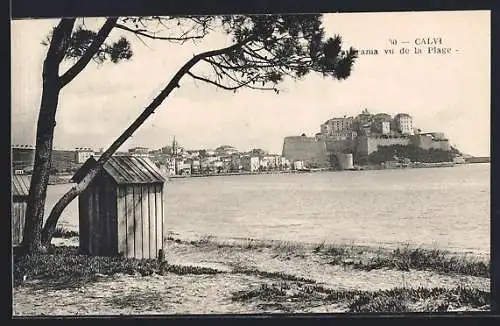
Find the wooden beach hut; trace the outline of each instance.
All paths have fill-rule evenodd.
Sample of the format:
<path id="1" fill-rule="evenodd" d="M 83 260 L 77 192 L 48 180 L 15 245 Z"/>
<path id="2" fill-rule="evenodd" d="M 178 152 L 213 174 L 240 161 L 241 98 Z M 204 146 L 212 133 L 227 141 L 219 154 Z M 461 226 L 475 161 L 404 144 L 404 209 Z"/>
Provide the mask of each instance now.
<path id="1" fill-rule="evenodd" d="M 27 175 L 22 175 L 14 174 L 11 179 L 12 193 L 11 218 L 12 242 L 12 246 L 17 246 L 21 244 L 23 237 L 27 204 L 31 179 L 31 176 Z"/>
<path id="2" fill-rule="evenodd" d="M 95 256 L 123 256 L 141 259 L 158 258 L 159 252 L 164 253 L 167 231 L 164 219 L 164 184 L 165 180 L 156 166 L 147 158 L 131 156 L 113 156 L 104 166 L 103 170 L 96 177 L 91 184 L 79 197 L 79 232 L 80 248 L 82 252 Z M 91 156 L 82 166 L 72 178 L 75 183 L 81 181 L 89 169 L 96 164 L 96 160 Z"/>

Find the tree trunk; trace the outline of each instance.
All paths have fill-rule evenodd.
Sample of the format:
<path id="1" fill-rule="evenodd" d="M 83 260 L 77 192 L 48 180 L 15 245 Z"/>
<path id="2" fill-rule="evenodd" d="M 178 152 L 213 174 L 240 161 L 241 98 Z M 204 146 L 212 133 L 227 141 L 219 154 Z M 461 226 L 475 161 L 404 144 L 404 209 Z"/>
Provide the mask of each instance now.
<path id="1" fill-rule="evenodd" d="M 42 244 L 46 246 L 50 244 L 52 237 L 61 214 L 70 202 L 86 189 L 105 164 L 124 142 L 133 135 L 133 134 L 146 120 L 163 102 L 176 87 L 179 87 L 179 81 L 196 63 L 205 58 L 219 55 L 230 52 L 248 42 L 254 38 L 250 38 L 241 42 L 225 48 L 209 51 L 196 55 L 183 65 L 167 85 L 160 93 L 144 110 L 141 114 L 118 138 L 101 156 L 97 162 L 96 166 L 90 169 L 87 174 L 77 185 L 73 187 L 62 197 L 58 201 L 51 212 L 42 231 Z"/>
<path id="2" fill-rule="evenodd" d="M 53 135 L 55 124 L 55 110 L 57 107 L 59 92 L 58 86 L 48 82 L 44 82 L 41 106 L 37 126 L 36 147 L 33 173 L 29 192 L 23 241 L 23 251 L 30 254 L 39 252 L 43 249 L 41 241 L 41 234 L 44 212 L 44 207 L 51 164 L 51 160 L 53 140 Z"/>
<path id="3" fill-rule="evenodd" d="M 43 67 L 43 86 L 41 103 L 37 126 L 36 145 L 33 174 L 31 180 L 28 199 L 25 226 L 23 235 L 22 250 L 22 254 L 35 254 L 44 250 L 41 240 L 41 234 L 43 222 L 44 208 L 51 165 L 51 161 L 54 129 L 56 124 L 55 119 L 59 95 L 61 88 L 58 75 L 59 71 L 59 65 L 64 57 L 75 21 L 75 19 L 62 19 L 54 30 L 50 44 Z"/>

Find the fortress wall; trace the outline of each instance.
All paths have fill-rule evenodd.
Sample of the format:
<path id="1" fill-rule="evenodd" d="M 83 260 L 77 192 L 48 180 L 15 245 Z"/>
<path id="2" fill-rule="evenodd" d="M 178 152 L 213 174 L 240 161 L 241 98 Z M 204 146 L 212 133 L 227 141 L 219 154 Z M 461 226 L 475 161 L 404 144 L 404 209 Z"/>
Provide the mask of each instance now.
<path id="1" fill-rule="evenodd" d="M 416 136 L 411 136 L 412 142 L 412 144 L 426 150 L 433 148 L 433 144 L 434 142 L 431 136 L 419 135 L 414 135 Z"/>
<path id="2" fill-rule="evenodd" d="M 359 137 L 357 150 L 358 154 L 363 155 L 368 155 L 376 151 L 380 145 L 381 146 L 403 145 L 405 146 L 410 144 L 410 139 L 407 137 L 389 138 L 373 137 L 369 137 L 365 136 L 363 137 Z"/>
<path id="3" fill-rule="evenodd" d="M 439 140 L 435 140 L 431 137 L 433 136 L 421 135 L 414 135 L 416 136 L 411 136 L 411 143 L 414 145 L 426 150 L 433 149 L 440 149 L 446 151 L 450 151 L 451 149 L 451 145 L 449 141 L 450 140 L 443 139 Z"/>
<path id="4" fill-rule="evenodd" d="M 446 151 L 451 151 L 451 145 L 449 141 L 447 140 L 440 140 L 436 141 L 433 141 L 433 148 L 438 149 L 439 149 Z"/>
<path id="5" fill-rule="evenodd" d="M 356 140 L 337 140 L 327 139 L 325 140 L 326 144 L 326 149 L 330 152 L 338 152 L 342 153 L 348 151 L 348 152 L 352 152 L 355 150 L 356 146 Z"/>
<path id="6" fill-rule="evenodd" d="M 307 165 L 315 165 L 318 167 L 328 167 L 330 163 L 329 162 L 328 153 L 326 148 L 326 144 L 324 140 L 317 140 L 313 137 L 297 136 L 292 136 L 290 137 L 285 137 L 282 156 L 286 157 L 290 162 L 303 161 Z"/>

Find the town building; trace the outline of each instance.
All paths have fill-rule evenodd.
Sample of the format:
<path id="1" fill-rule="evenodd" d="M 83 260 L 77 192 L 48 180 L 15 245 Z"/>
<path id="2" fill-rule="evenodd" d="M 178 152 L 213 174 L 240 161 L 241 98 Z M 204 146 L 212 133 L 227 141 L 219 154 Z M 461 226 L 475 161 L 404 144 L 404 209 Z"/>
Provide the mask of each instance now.
<path id="1" fill-rule="evenodd" d="M 237 172 L 241 170 L 242 168 L 241 160 L 241 156 L 237 153 L 231 155 L 231 163 L 230 170 L 233 172 Z"/>
<path id="2" fill-rule="evenodd" d="M 214 154 L 217 156 L 222 156 L 220 157 L 226 156 L 230 156 L 233 154 L 239 153 L 238 152 L 238 151 L 235 147 L 228 145 L 222 145 L 216 149 Z"/>
<path id="3" fill-rule="evenodd" d="M 144 147 L 135 147 L 128 150 L 129 155 L 135 156 L 138 157 L 146 157 L 146 158 L 150 157 L 149 150 L 148 148 Z"/>
<path id="4" fill-rule="evenodd" d="M 166 157 L 164 163 L 165 161 L 165 166 L 166 174 L 169 176 L 175 175 L 176 173 L 176 159 L 173 157 Z"/>
<path id="5" fill-rule="evenodd" d="M 260 158 L 257 156 L 255 156 L 246 155 L 241 157 L 241 161 L 242 169 L 246 171 L 253 172 L 259 171 L 260 163 Z"/>
<path id="6" fill-rule="evenodd" d="M 86 147 L 82 148 L 76 148 L 75 151 L 75 162 L 79 164 L 83 164 L 86 161 L 92 156 L 94 155 L 94 151 L 90 148 Z"/>
<path id="7" fill-rule="evenodd" d="M 301 170 L 305 169 L 305 165 L 303 161 L 294 161 L 293 164 L 293 169 L 296 170 Z"/>

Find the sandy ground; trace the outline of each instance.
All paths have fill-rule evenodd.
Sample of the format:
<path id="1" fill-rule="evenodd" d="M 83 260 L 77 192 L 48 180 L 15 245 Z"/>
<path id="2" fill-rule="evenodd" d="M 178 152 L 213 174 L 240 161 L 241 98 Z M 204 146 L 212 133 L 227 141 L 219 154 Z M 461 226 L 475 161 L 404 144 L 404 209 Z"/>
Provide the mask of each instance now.
<path id="1" fill-rule="evenodd" d="M 237 292 L 255 288 L 263 284 L 271 284 L 282 281 L 274 277 L 253 273 L 234 272 L 241 269 L 271 272 L 280 272 L 315 281 L 318 285 L 337 290 L 362 290 L 375 291 L 398 287 L 415 288 L 453 288 L 457 286 L 465 286 L 490 291 L 490 279 L 461 275 L 444 275 L 433 272 L 412 270 L 406 271 L 383 269 L 369 271 L 357 270 L 349 266 L 335 265 L 329 263 L 328 258 L 305 250 L 276 250 L 272 248 L 260 248 L 220 247 L 212 245 L 201 246 L 179 241 L 170 241 L 166 260 L 171 264 L 209 267 L 223 272 L 215 275 L 178 275 L 170 273 L 166 275 L 137 276 L 116 274 L 111 276 L 99 275 L 98 280 L 76 289 L 61 289 L 51 288 L 47 281 L 29 280 L 13 290 L 13 316 L 40 315 L 95 315 L 146 314 L 275 313 L 283 312 L 281 305 L 266 305 L 256 302 L 241 302 L 232 300 L 232 295 Z M 305 303 L 292 312 L 345 312 L 347 308 L 341 304 L 324 303 L 320 301 Z M 77 238 L 54 240 L 56 245 L 78 245 Z M 467 306 L 457 308 L 468 310 Z"/>

